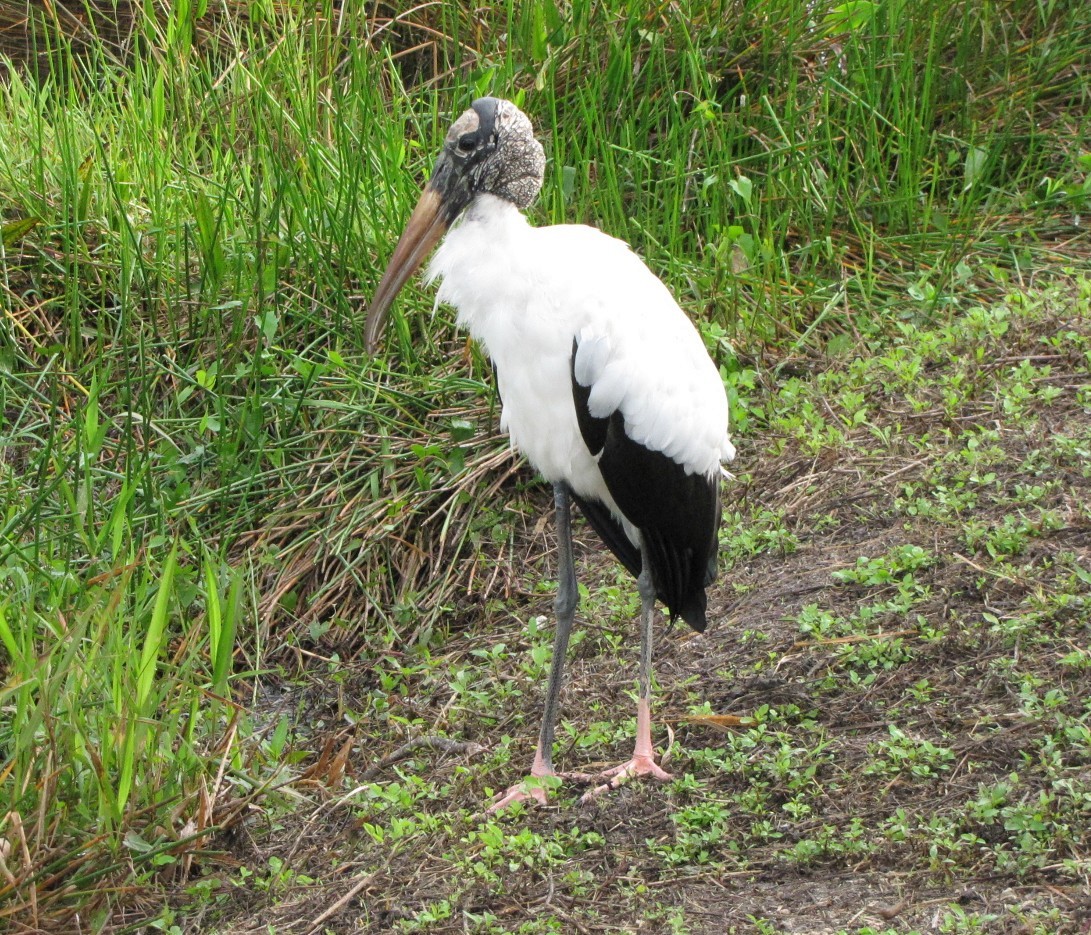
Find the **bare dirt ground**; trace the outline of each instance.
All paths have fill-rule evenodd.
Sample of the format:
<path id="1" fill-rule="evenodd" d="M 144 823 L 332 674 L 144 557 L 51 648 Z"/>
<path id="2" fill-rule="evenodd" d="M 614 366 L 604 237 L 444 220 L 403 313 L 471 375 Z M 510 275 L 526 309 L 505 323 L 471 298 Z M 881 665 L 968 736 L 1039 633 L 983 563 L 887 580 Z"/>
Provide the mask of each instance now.
<path id="1" fill-rule="evenodd" d="M 433 656 L 415 663 L 404 646 L 276 688 L 296 715 L 303 774 L 287 803 L 269 806 L 223 840 L 223 857 L 198 866 L 185 887 L 204 886 L 201 901 L 178 893 L 185 932 L 639 932 L 746 933 L 925 932 L 1086 933 L 1091 931 L 1091 604 L 1091 327 L 1083 300 L 1071 288 L 981 327 L 915 333 L 866 360 L 807 363 L 768 377 L 752 433 L 742 438 L 737 481 L 725 487 L 725 569 L 710 597 L 710 631 L 699 637 L 680 626 L 659 635 L 655 738 L 678 782 L 665 786 L 637 782 L 583 806 L 575 786 L 555 791 L 549 805 L 486 820 L 477 814 L 490 793 L 518 779 L 533 755 L 548 628 L 527 630 L 527 621 L 550 612 L 550 595 L 536 585 L 551 573 L 552 531 L 532 518 L 514 553 L 526 552 L 508 601 L 452 608 L 452 631 Z M 572 652 L 558 747 L 559 768 L 586 768 L 627 756 L 636 648 L 630 588 L 581 526 L 584 638 Z M 448 748 L 421 746 L 397 764 L 382 760 L 414 737 L 448 737 Z M 546 515 L 548 498 L 532 490 L 530 505 Z"/>

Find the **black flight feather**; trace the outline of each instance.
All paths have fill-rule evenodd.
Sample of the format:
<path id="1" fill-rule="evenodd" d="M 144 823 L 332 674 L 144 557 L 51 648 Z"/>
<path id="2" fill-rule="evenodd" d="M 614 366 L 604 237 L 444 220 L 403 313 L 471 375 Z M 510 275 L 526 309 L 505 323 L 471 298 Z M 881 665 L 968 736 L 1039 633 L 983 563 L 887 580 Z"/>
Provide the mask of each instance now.
<path id="1" fill-rule="evenodd" d="M 573 399 L 582 436 L 591 454 L 599 455 L 599 467 L 607 487 L 622 514 L 639 530 L 650 564 L 657 596 L 667 607 L 672 619 L 680 616 L 699 633 L 706 628 L 706 586 L 714 579 L 720 509 L 717 479 L 685 471 L 685 467 L 661 452 L 651 450 L 627 437 L 621 412 L 616 410 L 607 417 L 594 417 L 589 410 L 590 387 L 583 387 L 575 377 L 575 344 L 570 364 Z M 636 576 L 641 568 L 640 553 L 605 505 L 576 498 L 592 526 L 623 565 Z"/>
<path id="2" fill-rule="evenodd" d="M 610 510 L 597 500 L 583 498 L 572 492 L 572 496 L 583 514 L 603 542 L 633 577 L 639 576 L 642 566 L 642 562 L 639 548 L 633 544 L 618 521 L 614 517 Z"/>

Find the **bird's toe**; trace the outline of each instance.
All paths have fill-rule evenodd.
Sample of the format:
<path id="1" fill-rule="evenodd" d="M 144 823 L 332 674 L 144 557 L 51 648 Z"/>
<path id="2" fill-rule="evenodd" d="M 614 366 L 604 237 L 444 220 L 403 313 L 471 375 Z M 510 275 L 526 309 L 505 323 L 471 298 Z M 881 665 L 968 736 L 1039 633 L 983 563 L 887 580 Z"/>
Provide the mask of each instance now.
<path id="1" fill-rule="evenodd" d="M 581 803 L 585 804 L 605 793 L 616 789 L 631 778 L 648 776 L 658 781 L 668 781 L 674 777 L 658 765 L 652 757 L 648 756 L 638 755 L 626 762 L 602 772 L 597 778 L 607 780 L 585 793 L 581 798 Z"/>

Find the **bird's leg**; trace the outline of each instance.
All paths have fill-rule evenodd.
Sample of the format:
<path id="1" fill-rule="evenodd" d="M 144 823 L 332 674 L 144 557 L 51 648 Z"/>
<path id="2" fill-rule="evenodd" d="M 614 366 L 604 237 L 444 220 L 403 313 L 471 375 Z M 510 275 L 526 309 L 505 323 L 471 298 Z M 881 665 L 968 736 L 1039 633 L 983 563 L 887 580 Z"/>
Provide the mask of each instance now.
<path id="1" fill-rule="evenodd" d="M 555 486 L 556 523 L 558 539 L 558 586 L 554 604 L 556 627 L 550 671 L 538 745 L 531 771 L 532 776 L 553 775 L 552 750 L 566 654 L 578 600 L 578 587 L 575 574 L 571 528 L 570 494 L 566 485 L 560 483 Z"/>
<path id="2" fill-rule="evenodd" d="M 578 588 L 575 573 L 571 532 L 571 497 L 566 485 L 558 482 L 554 486 L 558 551 L 558 587 L 554 603 L 556 627 L 550 671 L 538 745 L 530 773 L 530 780 L 557 775 L 554 770 L 552 760 L 552 748 L 567 647 L 578 601 Z M 488 812 L 498 811 L 515 802 L 532 798 L 542 804 L 546 802 L 547 792 L 542 784 L 524 780 L 500 795 L 488 808 Z"/>
<path id="3" fill-rule="evenodd" d="M 663 781 L 673 778 L 656 763 L 651 737 L 651 710 L 650 706 L 654 608 L 656 597 L 655 589 L 650 572 L 650 564 L 646 555 L 642 555 L 642 569 L 637 582 L 641 600 L 641 644 L 638 677 L 637 729 L 634 753 L 630 760 L 600 774 L 608 781 L 588 791 L 580 801 L 587 802 L 600 794 L 615 788 L 629 777 L 647 775 Z"/>

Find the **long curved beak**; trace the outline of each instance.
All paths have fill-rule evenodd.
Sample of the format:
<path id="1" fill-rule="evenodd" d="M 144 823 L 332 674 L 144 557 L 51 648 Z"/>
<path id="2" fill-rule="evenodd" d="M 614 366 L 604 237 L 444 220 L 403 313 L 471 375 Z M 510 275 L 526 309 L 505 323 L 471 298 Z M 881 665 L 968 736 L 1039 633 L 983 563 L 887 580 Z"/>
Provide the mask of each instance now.
<path id="1" fill-rule="evenodd" d="M 423 191 L 397 244 L 369 308 L 366 323 L 366 342 L 369 353 L 374 354 L 382 335 L 392 303 L 408 279 L 420 266 L 427 255 L 447 230 L 450 222 L 441 191 L 430 181 Z"/>

